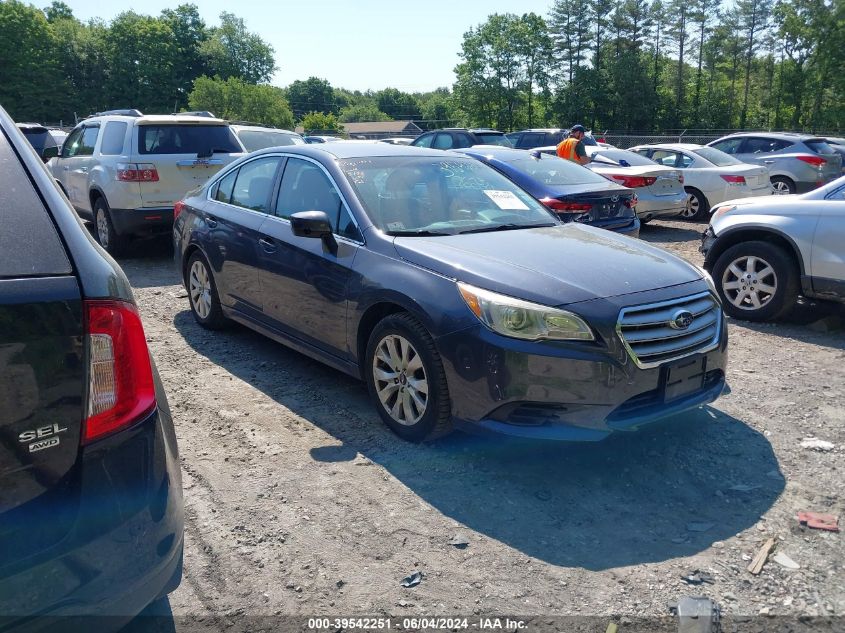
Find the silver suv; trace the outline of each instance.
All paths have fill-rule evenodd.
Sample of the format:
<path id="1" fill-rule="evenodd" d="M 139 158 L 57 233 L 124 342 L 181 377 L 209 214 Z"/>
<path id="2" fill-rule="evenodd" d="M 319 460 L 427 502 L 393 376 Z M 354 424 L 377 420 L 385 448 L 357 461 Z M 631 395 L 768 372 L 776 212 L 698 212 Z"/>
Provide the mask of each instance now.
<path id="1" fill-rule="evenodd" d="M 813 191 L 796 196 L 746 198 L 725 202 L 715 208 L 710 225 L 704 234 L 700 251 L 705 254 L 705 269 L 711 273 L 727 314 L 747 320 L 769 320 L 785 314 L 792 308 L 799 294 L 809 297 L 845 302 L 845 252 L 842 247 L 845 242 L 845 176 Z"/>
<path id="2" fill-rule="evenodd" d="M 824 139 L 808 135 L 785 133 L 750 132 L 733 134 L 716 140 L 708 144 L 746 163 L 762 165 L 768 168 L 773 191 L 777 195 L 800 193 L 810 191 L 840 176 L 842 163 L 842 158 Z"/>
<path id="3" fill-rule="evenodd" d="M 143 115 L 135 109 L 100 113 L 84 120 L 71 131 L 64 143 L 60 155 L 49 162 L 53 175 L 81 217 L 95 222 L 98 241 L 110 253 L 119 254 L 132 236 L 169 232 L 172 225 L 174 204 L 189 191 L 203 184 L 211 176 L 245 152 L 225 120 L 198 116 L 172 115 Z"/>

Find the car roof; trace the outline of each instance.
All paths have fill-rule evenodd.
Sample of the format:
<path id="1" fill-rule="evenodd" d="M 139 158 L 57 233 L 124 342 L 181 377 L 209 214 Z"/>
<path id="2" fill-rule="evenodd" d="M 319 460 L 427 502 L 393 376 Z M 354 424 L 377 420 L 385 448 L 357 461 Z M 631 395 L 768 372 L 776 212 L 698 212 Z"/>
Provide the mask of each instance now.
<path id="1" fill-rule="evenodd" d="M 452 150 L 453 152 L 466 154 L 478 158 L 490 158 L 504 162 L 525 158 L 530 155 L 533 150 L 516 149 L 497 146 L 485 146 L 483 147 L 463 148 Z"/>
<path id="2" fill-rule="evenodd" d="M 817 138 L 816 136 L 809 134 L 786 132 L 772 132 L 761 131 L 757 132 L 743 132 L 733 133 L 722 138 L 756 137 L 761 137 L 785 140 L 793 141 L 794 142 Z"/>
<path id="3" fill-rule="evenodd" d="M 89 122 L 102 119 L 126 121 L 141 124 L 170 123 L 183 123 L 221 125 L 229 125 L 226 121 L 222 119 L 191 115 L 146 115 L 138 116 L 118 115 L 102 114 L 89 117 L 79 122 Z"/>
<path id="4" fill-rule="evenodd" d="M 287 153 L 300 154 L 314 158 L 324 157 L 328 155 L 338 159 L 393 156 L 400 157 L 437 157 L 441 158 L 450 156 L 442 150 L 431 149 L 377 142 L 367 143 L 358 143 L 341 141 L 319 144 L 284 146 L 280 147 L 263 149 L 252 154 L 276 153 L 281 150 Z"/>
<path id="5" fill-rule="evenodd" d="M 293 134 L 300 136 L 298 133 L 289 130 L 259 125 L 239 124 L 230 124 L 230 128 L 237 130 L 255 131 L 272 132 L 278 132 L 288 134 Z"/>
<path id="6" fill-rule="evenodd" d="M 646 144 L 635 146 L 639 149 L 662 149 L 683 150 L 692 151 L 704 147 L 703 145 L 691 143 L 653 143 L 649 144 Z"/>

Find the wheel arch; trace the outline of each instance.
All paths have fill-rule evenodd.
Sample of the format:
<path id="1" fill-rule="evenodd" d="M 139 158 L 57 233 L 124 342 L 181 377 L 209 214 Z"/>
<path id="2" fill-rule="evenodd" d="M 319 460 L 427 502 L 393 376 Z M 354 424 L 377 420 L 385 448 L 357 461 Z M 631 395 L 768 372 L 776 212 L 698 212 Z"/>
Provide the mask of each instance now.
<path id="1" fill-rule="evenodd" d="M 716 243 L 707 253 L 704 264 L 705 269 L 711 272 L 717 260 L 726 250 L 739 243 L 751 241 L 763 241 L 782 248 L 790 257 L 797 268 L 802 280 L 805 275 L 805 265 L 799 248 L 792 238 L 781 232 L 771 228 L 749 227 L 743 227 L 730 230 L 718 236 Z"/>
<path id="2" fill-rule="evenodd" d="M 364 378 L 364 369 L 367 344 L 371 334 L 375 327 L 381 320 L 390 315 L 403 312 L 409 314 L 421 322 L 423 326 L 430 330 L 427 320 L 418 306 L 413 305 L 412 301 L 394 297 L 385 297 L 370 304 L 363 312 L 357 324 L 355 339 L 355 348 L 357 364 L 362 378 Z"/>
<path id="3" fill-rule="evenodd" d="M 89 201 L 93 215 L 94 205 L 97 199 L 102 198 L 105 202 L 108 207 L 108 201 L 106 197 L 104 192 L 97 186 L 92 186 L 89 192 Z"/>

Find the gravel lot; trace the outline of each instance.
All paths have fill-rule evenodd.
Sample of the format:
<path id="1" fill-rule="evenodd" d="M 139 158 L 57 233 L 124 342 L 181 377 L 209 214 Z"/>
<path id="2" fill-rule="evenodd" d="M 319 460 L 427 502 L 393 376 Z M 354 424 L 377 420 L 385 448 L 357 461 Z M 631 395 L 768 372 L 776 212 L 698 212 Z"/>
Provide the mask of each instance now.
<path id="1" fill-rule="evenodd" d="M 166 245 L 146 244 L 121 262 L 135 289 L 152 351 L 169 394 L 182 454 L 187 524 L 184 581 L 170 599 L 173 615 L 220 623 L 235 615 L 464 615 L 551 614 L 617 616 L 666 615 L 668 602 L 687 595 L 708 595 L 721 604 L 725 614 L 845 615 L 845 548 L 842 534 L 799 528 L 795 516 L 800 509 L 843 514 L 845 342 L 841 309 L 801 305 L 787 323 L 758 325 L 731 321 L 730 392 L 712 406 L 634 434 L 617 436 L 598 444 L 550 444 L 456 434 L 430 445 L 409 445 L 390 434 L 368 402 L 365 385 L 238 326 L 222 332 L 205 332 L 194 321 Z M 643 228 L 643 238 L 701 264 L 697 241 L 703 225 L 659 221 Z M 758 577 L 746 572 L 747 562 L 769 536 L 801 569 L 790 570 L 770 559 Z M 813 436 L 835 443 L 834 451 L 820 452 L 800 447 L 802 439 Z M 711 574 L 714 583 L 693 588 L 680 578 L 697 569 Z M 424 573 L 419 587 L 401 588 L 400 580 L 415 571 Z M 449 543 L 456 535 L 469 543 L 463 550 Z"/>

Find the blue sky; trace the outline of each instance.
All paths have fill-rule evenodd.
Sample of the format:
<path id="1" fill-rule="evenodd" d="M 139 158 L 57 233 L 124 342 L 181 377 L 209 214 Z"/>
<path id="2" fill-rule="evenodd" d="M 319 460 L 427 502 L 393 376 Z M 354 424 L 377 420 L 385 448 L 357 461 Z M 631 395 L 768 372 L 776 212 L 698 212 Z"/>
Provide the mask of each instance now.
<path id="1" fill-rule="evenodd" d="M 489 14 L 509 12 L 521 14 L 534 11 L 546 18 L 553 0 L 428 0 L 412 3 L 399 0 L 278 0 L 272 3 L 253 0 L 194 0 L 208 25 L 217 25 L 219 14 L 225 10 L 243 18 L 249 30 L 257 33 L 274 47 L 279 70 L 271 82 L 282 87 L 296 80 L 315 76 L 326 79 L 334 86 L 355 90 L 380 89 L 388 86 L 411 92 L 431 90 L 439 86 L 452 86 L 463 34 L 470 28 L 484 22 Z M 93 0 L 64 0 L 81 20 L 100 18 L 108 21 L 120 12 L 132 8 L 139 13 L 158 15 L 162 9 L 178 5 L 182 0 L 147 0 L 141 3 L 104 2 Z M 48 6 L 50 0 L 39 0 L 33 3 L 40 8 Z"/>

